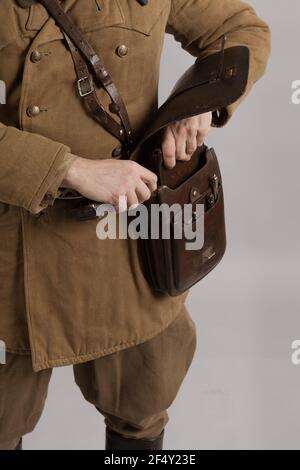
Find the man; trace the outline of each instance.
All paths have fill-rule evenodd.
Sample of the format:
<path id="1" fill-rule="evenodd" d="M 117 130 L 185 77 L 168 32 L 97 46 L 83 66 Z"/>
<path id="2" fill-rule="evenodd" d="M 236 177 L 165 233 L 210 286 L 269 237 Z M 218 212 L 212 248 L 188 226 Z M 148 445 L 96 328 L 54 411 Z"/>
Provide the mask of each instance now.
<path id="1" fill-rule="evenodd" d="M 0 337 L 7 347 L 6 365 L 0 366 L 0 449 L 20 449 L 22 436 L 33 430 L 42 412 L 53 367 L 74 364 L 75 379 L 85 397 L 106 419 L 108 449 L 160 449 L 169 407 L 175 398 L 192 360 L 196 342 L 194 325 L 183 304 L 187 294 L 173 298 L 153 292 L 142 274 L 135 240 L 100 240 L 95 236 L 97 220 L 79 224 L 67 215 L 78 202 L 78 193 L 93 200 L 115 204 L 120 196 L 125 196 L 128 207 L 148 200 L 157 183 L 156 176 L 136 163 L 114 159 L 123 152 L 118 139 L 108 133 L 86 112 L 74 87 L 76 76 L 71 55 L 62 32 L 40 2 L 32 0 L 1 0 L 0 5 L 0 80 L 6 84 L 6 104 L 0 107 Z M 201 59 L 219 50 L 221 37 L 227 36 L 226 46 L 245 45 L 250 49 L 250 72 L 247 93 L 264 72 L 269 52 L 269 29 L 248 5 L 238 0 L 64 0 L 61 4 L 102 58 L 125 102 L 136 138 L 141 135 L 156 110 L 160 60 L 165 32 L 172 34 L 190 54 Z M 179 122 L 166 129 L 163 144 L 165 166 L 173 167 L 177 160 L 188 160 L 198 145 L 202 144 L 211 126 L 211 113 Z M 238 103 L 220 111 L 215 126 L 225 125 Z M 104 107 L 113 113 L 108 95 L 99 86 L 97 94 Z"/>

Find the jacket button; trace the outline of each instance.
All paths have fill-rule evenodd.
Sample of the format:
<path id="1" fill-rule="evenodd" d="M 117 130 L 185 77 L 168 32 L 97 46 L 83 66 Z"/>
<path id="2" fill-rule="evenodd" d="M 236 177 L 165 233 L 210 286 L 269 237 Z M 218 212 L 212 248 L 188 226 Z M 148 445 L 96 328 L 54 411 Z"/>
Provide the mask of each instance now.
<path id="1" fill-rule="evenodd" d="M 116 147 L 112 152 L 112 157 L 116 158 L 120 156 L 121 156 L 122 152 L 122 147 Z"/>
<path id="2" fill-rule="evenodd" d="M 119 46 L 118 47 L 116 51 L 118 56 L 121 57 L 125 57 L 128 53 L 128 47 L 125 45 L 123 44 Z"/>
<path id="3" fill-rule="evenodd" d="M 40 110 L 39 106 L 36 105 L 32 105 L 27 108 L 27 113 L 29 117 L 35 117 L 39 115 L 40 114 Z"/>
<path id="4" fill-rule="evenodd" d="M 42 55 L 39 50 L 34 50 L 31 55 L 31 60 L 33 63 L 37 63 L 42 59 Z"/>

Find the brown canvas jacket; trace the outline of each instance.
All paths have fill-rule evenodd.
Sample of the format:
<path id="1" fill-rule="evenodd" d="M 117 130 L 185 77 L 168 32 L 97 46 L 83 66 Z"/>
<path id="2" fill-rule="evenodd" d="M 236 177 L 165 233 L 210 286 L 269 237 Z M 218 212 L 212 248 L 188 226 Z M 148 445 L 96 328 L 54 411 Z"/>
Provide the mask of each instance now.
<path id="1" fill-rule="evenodd" d="M 5 341 L 9 351 L 18 354 L 31 354 L 34 370 L 87 361 L 141 343 L 156 335 L 170 324 L 179 312 L 186 297 L 172 298 L 152 292 L 142 274 L 138 258 L 136 240 L 99 240 L 96 236 L 96 220 L 80 224 L 66 216 L 74 201 L 57 200 L 60 185 L 72 159 L 71 153 L 91 159 L 109 158 L 119 142 L 105 131 L 84 110 L 75 88 L 76 78 L 73 62 L 60 30 L 39 3 L 23 9 L 17 0 L 0 0 L 0 80 L 6 83 L 6 104 L 0 105 L 0 338 Z M 134 131 L 138 135 L 158 106 L 159 65 L 165 32 L 172 34 L 190 54 L 200 58 L 219 50 L 222 35 L 227 34 L 227 45 L 246 45 L 250 49 L 251 63 L 247 93 L 264 72 L 270 49 L 270 34 L 267 26 L 246 3 L 236 0 L 149 0 L 145 7 L 135 0 L 98 0 L 99 10 L 94 0 L 64 0 L 62 4 L 101 55 L 125 101 Z M 100 88 L 97 94 L 107 109 L 109 100 L 105 92 Z M 223 113 L 225 123 L 239 103 L 235 103 Z M 127 45 L 127 54 L 119 54 L 119 45 Z"/>

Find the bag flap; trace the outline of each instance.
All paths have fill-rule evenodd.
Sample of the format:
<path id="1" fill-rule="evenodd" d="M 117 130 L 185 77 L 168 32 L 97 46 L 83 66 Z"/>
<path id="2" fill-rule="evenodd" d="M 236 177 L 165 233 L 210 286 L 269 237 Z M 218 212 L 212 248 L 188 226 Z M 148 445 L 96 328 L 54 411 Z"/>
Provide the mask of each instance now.
<path id="1" fill-rule="evenodd" d="M 178 81 L 172 91 L 169 97 L 165 102 L 158 110 L 153 121 L 149 125 L 146 132 L 136 147 L 131 156 L 133 160 L 138 159 L 138 154 L 143 144 L 161 130 L 172 123 L 189 117 L 221 109 L 237 101 L 245 92 L 248 80 L 249 66 L 249 48 L 242 46 L 237 46 L 226 49 L 222 52 L 211 55 L 200 61 L 197 59 L 194 65 L 190 67 Z"/>

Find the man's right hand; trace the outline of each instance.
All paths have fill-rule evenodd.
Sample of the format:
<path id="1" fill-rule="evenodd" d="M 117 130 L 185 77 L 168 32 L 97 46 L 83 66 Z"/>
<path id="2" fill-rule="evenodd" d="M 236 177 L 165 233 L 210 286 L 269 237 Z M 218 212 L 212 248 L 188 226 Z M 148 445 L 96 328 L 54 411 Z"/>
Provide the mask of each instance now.
<path id="1" fill-rule="evenodd" d="M 115 160 L 111 159 L 97 160 L 93 160 L 77 157 L 72 164 L 67 173 L 62 183 L 63 187 L 75 190 L 85 197 L 94 201 L 111 204 L 118 210 L 120 197 L 125 197 L 128 206 L 120 210 L 125 210 L 144 202 L 150 198 L 152 193 L 157 189 L 157 176 L 152 172 L 143 167 L 137 163 L 129 160 Z"/>

